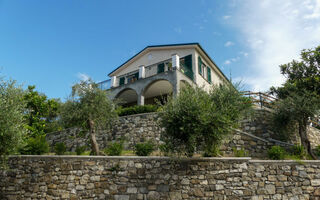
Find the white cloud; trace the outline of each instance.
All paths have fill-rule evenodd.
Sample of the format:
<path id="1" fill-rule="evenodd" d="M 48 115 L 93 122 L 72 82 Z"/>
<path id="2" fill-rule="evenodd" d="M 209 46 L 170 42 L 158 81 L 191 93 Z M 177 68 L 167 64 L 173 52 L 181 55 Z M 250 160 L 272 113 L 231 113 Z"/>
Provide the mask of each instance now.
<path id="1" fill-rule="evenodd" d="M 77 75 L 78 78 L 83 81 L 86 81 L 90 79 L 90 76 L 84 73 L 80 73 L 80 71 Z"/>
<path id="2" fill-rule="evenodd" d="M 222 17 L 224 18 L 222 19 L 226 20 L 231 18 L 231 16 L 230 15 L 226 15 Z"/>
<path id="3" fill-rule="evenodd" d="M 226 65 L 232 64 L 231 63 L 231 61 L 229 60 L 227 60 L 223 63 Z"/>
<path id="4" fill-rule="evenodd" d="M 249 54 L 246 52 L 241 51 L 240 53 L 239 51 L 239 54 L 245 57 L 248 57 Z"/>
<path id="5" fill-rule="evenodd" d="M 242 41 L 247 41 L 243 44 L 245 45 L 246 53 L 239 53 L 246 57 L 249 53 L 251 60 L 248 64 L 248 69 L 239 76 L 245 76 L 244 82 L 248 84 L 251 90 L 262 91 L 267 90 L 272 86 L 279 86 L 284 82 L 284 78 L 280 73 L 279 65 L 287 63 L 295 59 L 299 59 L 301 50 L 315 47 L 320 44 L 320 0 L 313 1 L 307 0 L 285 0 L 281 1 L 273 0 L 258 1 L 254 0 L 246 0 L 239 3 L 238 11 L 233 12 L 235 13 L 231 24 L 239 30 Z"/>
<path id="6" fill-rule="evenodd" d="M 228 41 L 223 45 L 226 47 L 228 47 L 234 45 L 234 43 L 230 41 Z"/>

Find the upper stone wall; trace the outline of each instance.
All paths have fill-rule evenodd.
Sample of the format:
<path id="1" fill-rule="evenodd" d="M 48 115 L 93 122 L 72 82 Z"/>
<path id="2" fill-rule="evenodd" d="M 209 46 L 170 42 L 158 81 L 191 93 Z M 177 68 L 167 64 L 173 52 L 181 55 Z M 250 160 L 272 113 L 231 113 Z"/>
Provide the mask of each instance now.
<path id="1" fill-rule="evenodd" d="M 276 138 L 276 134 L 271 131 L 269 117 L 270 119 L 270 111 L 263 109 L 256 109 L 251 117 L 246 119 L 241 122 L 240 132 L 236 132 L 228 137 L 223 143 L 221 149 L 221 153 L 225 156 L 232 156 L 236 148 L 238 150 L 243 149 L 247 151 L 251 157 L 258 158 L 267 158 L 267 150 L 272 146 L 276 144 L 286 147 L 291 147 L 284 143 L 279 143 L 270 139 Z M 106 148 L 111 141 L 120 141 L 123 137 L 125 140 L 125 149 L 132 150 L 135 144 L 151 140 L 157 145 L 161 144 L 160 137 L 162 129 L 159 125 L 159 115 L 156 113 L 146 113 L 144 114 L 140 114 L 120 117 L 113 127 L 110 131 L 100 130 L 97 135 L 97 140 L 101 149 Z M 75 128 L 73 129 L 67 129 L 63 131 L 47 134 L 46 138 L 50 145 L 53 146 L 59 142 L 63 142 L 66 144 L 68 151 L 75 151 L 77 146 L 89 145 L 90 141 L 87 140 L 89 133 L 81 134 L 86 136 L 80 137 L 81 130 Z M 310 127 L 308 133 L 313 147 L 320 145 L 320 130 Z M 290 143 L 300 143 L 297 137 L 293 138 Z"/>

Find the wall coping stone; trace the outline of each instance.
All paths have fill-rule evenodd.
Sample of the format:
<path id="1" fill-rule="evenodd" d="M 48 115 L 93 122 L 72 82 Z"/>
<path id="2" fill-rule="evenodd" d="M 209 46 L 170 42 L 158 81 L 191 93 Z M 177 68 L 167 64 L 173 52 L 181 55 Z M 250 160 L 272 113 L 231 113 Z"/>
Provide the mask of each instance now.
<path id="1" fill-rule="evenodd" d="M 251 157 L 215 157 L 205 158 L 201 157 L 197 158 L 198 157 L 192 158 L 178 158 L 154 156 L 78 156 L 70 155 L 72 156 L 66 155 L 59 156 L 57 155 L 12 155 L 8 157 L 12 159 L 16 158 L 20 158 L 41 159 L 58 159 L 56 158 L 63 159 L 90 159 L 88 160 L 97 159 L 102 159 L 106 160 L 110 159 L 129 160 L 173 160 L 194 161 L 211 161 L 215 160 L 220 161 L 246 161 L 251 160 Z"/>
<path id="2" fill-rule="evenodd" d="M 93 160 L 97 160 L 101 159 L 106 160 L 110 159 L 111 160 L 166 160 L 170 160 L 193 161 L 247 161 L 250 163 L 273 164 L 277 163 L 278 164 L 286 164 L 290 163 L 299 164 L 315 164 L 320 165 L 320 160 L 298 160 L 300 161 L 294 160 L 261 160 L 251 159 L 251 157 L 215 157 L 205 158 L 201 157 L 197 158 L 174 158 L 170 157 L 150 156 L 72 156 L 64 155 L 60 156 L 56 155 L 13 155 L 9 156 L 9 158 L 14 159 L 14 158 L 37 159 L 66 159 Z"/>
<path id="3" fill-rule="evenodd" d="M 249 163 L 256 163 L 260 164 L 258 163 L 265 164 L 286 164 L 290 163 L 299 164 L 315 164 L 320 165 L 320 160 L 248 160 Z"/>
<path id="4" fill-rule="evenodd" d="M 127 115 L 123 116 L 119 116 L 119 118 L 131 117 L 145 115 L 153 115 L 159 113 L 157 112 L 148 112 L 146 113 L 142 113 Z"/>

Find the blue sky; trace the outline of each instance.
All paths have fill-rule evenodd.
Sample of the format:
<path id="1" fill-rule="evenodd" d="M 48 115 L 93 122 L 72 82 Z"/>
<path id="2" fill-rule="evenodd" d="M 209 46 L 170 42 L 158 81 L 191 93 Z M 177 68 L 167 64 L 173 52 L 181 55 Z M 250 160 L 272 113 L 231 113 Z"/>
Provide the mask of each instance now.
<path id="1" fill-rule="evenodd" d="M 279 65 L 289 62 L 293 59 L 299 58 L 299 53 L 302 49 L 315 47 L 320 44 L 320 0 L 285 0 L 281 1 L 273 0 L 258 1 L 254 0 L 228 0 L 224 1 L 202 0 L 166 0 L 158 1 L 154 0 L 74 1 L 68 0 L 62 1 L 40 0 L 0 0 L 0 75 L 14 79 L 25 86 L 30 85 L 36 85 L 37 89 L 52 98 L 59 98 L 63 99 L 70 94 L 71 86 L 82 78 L 89 76 L 94 80 L 99 81 L 108 79 L 107 74 L 145 47 L 149 45 L 180 43 L 199 42 L 224 73 L 229 77 L 231 72 L 233 80 L 241 80 L 247 89 L 258 91 L 264 91 L 273 85 L 280 85 L 284 80 L 279 71 Z"/>

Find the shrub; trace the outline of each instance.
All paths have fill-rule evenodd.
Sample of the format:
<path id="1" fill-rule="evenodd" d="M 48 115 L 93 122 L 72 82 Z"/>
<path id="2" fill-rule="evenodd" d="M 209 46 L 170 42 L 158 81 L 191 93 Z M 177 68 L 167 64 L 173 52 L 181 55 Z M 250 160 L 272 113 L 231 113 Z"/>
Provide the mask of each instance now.
<path id="1" fill-rule="evenodd" d="M 66 151 L 66 147 L 64 143 L 62 142 L 60 143 L 55 144 L 54 149 L 55 154 L 58 155 L 63 155 Z"/>
<path id="2" fill-rule="evenodd" d="M 135 145 L 135 151 L 136 155 L 141 156 L 149 156 L 154 150 L 154 144 L 151 142 L 148 142 L 144 143 L 140 143 Z"/>
<path id="3" fill-rule="evenodd" d="M 116 111 L 119 116 L 123 116 L 136 114 L 143 113 L 156 112 L 158 110 L 158 106 L 156 105 L 135 105 L 137 106 L 127 107 L 125 108 L 119 107 Z"/>
<path id="4" fill-rule="evenodd" d="M 210 92 L 208 93 L 201 88 L 188 86 L 184 87 L 175 98 L 169 98 L 167 103 L 163 107 L 163 111 L 159 113 L 160 117 L 160 124 L 165 130 L 162 135 L 162 140 L 167 144 L 169 149 L 172 153 L 183 154 L 190 157 L 194 154 L 195 151 L 204 151 L 206 156 L 215 156 L 220 153 L 218 152 L 221 142 L 227 134 L 231 133 L 233 128 L 237 127 L 241 118 L 251 106 L 249 99 L 244 97 L 231 85 L 226 84 L 221 86 L 214 86 Z"/>
<path id="5" fill-rule="evenodd" d="M 249 154 L 247 150 L 246 152 L 246 150 L 242 148 L 239 150 L 235 148 L 233 148 L 233 152 L 235 157 L 247 157 Z"/>
<path id="6" fill-rule="evenodd" d="M 87 147 L 85 146 L 80 146 L 76 147 L 76 151 L 75 149 L 77 155 L 81 155 L 84 154 L 85 151 Z"/>
<path id="7" fill-rule="evenodd" d="M 272 148 L 268 150 L 268 157 L 273 160 L 279 160 L 284 159 L 286 152 L 281 146 L 272 146 Z"/>
<path id="8" fill-rule="evenodd" d="M 170 151 L 168 145 L 166 144 L 161 144 L 160 146 L 159 144 L 159 149 L 161 153 L 163 153 L 164 156 L 168 156 Z"/>
<path id="9" fill-rule="evenodd" d="M 294 145 L 293 147 L 292 145 L 291 152 L 292 154 L 299 157 L 300 159 L 305 157 L 306 156 L 306 152 L 303 146 L 301 145 Z"/>
<path id="10" fill-rule="evenodd" d="M 30 155 L 39 155 L 50 152 L 49 151 L 49 146 L 46 140 L 44 135 L 41 135 L 37 136 L 35 138 L 31 137 L 27 140 L 27 144 L 21 149 L 20 148 L 20 152 L 21 154 Z"/>
<path id="11" fill-rule="evenodd" d="M 316 154 L 319 158 L 320 156 L 320 145 L 318 145 L 315 150 L 316 152 Z"/>
<path id="12" fill-rule="evenodd" d="M 117 156 L 121 155 L 121 154 L 123 150 L 123 142 L 116 142 L 109 144 L 109 145 L 105 150 L 104 148 L 104 152 L 109 156 Z"/>

